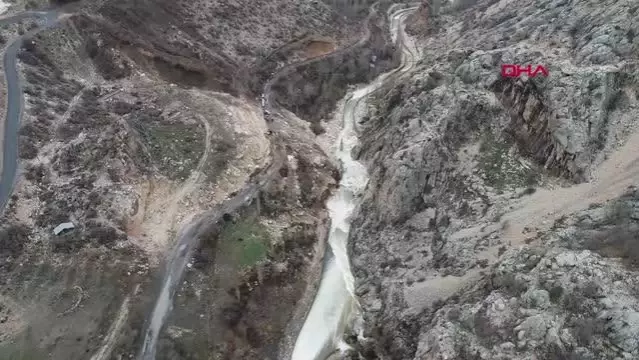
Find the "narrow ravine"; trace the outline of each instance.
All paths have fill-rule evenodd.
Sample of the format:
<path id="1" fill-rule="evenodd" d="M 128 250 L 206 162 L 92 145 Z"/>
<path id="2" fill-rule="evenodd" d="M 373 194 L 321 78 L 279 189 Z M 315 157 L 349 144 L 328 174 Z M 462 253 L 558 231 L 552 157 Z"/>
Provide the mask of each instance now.
<path id="1" fill-rule="evenodd" d="M 399 68 L 381 76 L 374 82 L 353 92 L 344 103 L 342 128 L 337 140 L 336 157 L 341 164 L 342 172 L 339 189 L 326 203 L 332 221 L 328 241 L 330 246 L 325 256 L 325 266 L 316 296 L 295 344 L 291 360 L 324 360 L 336 350 L 342 351 L 348 348 L 342 337 L 349 327 L 359 333 L 358 321 L 361 317 L 358 303 L 354 294 L 354 278 L 351 272 L 347 248 L 347 242 L 350 230 L 351 219 L 368 181 L 368 174 L 365 166 L 353 158 L 352 151 L 359 141 L 356 126 L 357 122 L 364 114 L 367 97 L 379 88 L 391 75 L 400 74 L 409 70 L 414 62 L 412 58 L 414 54 L 404 42 L 403 23 L 405 19 L 415 8 L 394 10 L 402 5 L 389 8 L 392 38 L 402 49 L 402 63 Z"/>
<path id="2" fill-rule="evenodd" d="M 355 127 L 359 111 L 364 104 L 361 100 L 380 87 L 384 79 L 391 75 L 407 69 L 405 58 L 407 51 L 402 50 L 402 67 L 379 77 L 376 81 L 352 94 L 345 104 L 343 119 L 343 127 L 338 140 L 337 157 L 342 165 L 343 174 L 339 190 L 327 203 L 332 222 L 329 238 L 330 248 L 326 255 L 321 284 L 310 312 L 298 338 L 292 358 L 296 360 L 324 359 L 338 348 L 346 349 L 347 345 L 341 340 L 342 335 L 358 316 L 358 306 L 354 296 L 354 280 L 351 272 L 346 248 L 352 214 L 358 204 L 356 200 L 363 191 L 368 181 L 366 168 L 351 157 L 351 150 L 359 143 Z M 210 227 L 219 221 L 223 213 L 229 213 L 250 202 L 272 177 L 281 166 L 285 154 L 277 145 L 273 152 L 273 163 L 235 196 L 214 209 L 198 217 L 180 231 L 165 274 L 161 290 L 148 320 L 141 350 L 138 357 L 141 360 L 154 360 L 160 333 L 172 308 L 172 301 L 177 291 L 190 255 L 201 235 L 210 231 Z M 409 14 L 411 9 L 392 10 L 399 7 L 394 5 L 389 12 L 391 19 L 391 31 L 396 33 L 400 30 L 403 19 Z M 267 85 L 264 98 L 264 107 L 270 111 L 269 90 Z M 402 43 L 403 36 L 393 35 L 398 43 Z"/>

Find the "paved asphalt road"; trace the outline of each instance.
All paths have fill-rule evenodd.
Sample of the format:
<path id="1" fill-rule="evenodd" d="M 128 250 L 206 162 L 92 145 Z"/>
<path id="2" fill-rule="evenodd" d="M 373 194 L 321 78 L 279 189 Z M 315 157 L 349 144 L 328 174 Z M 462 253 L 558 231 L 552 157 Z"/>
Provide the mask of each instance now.
<path id="1" fill-rule="evenodd" d="M 0 19 L 0 26 L 15 23 L 27 18 L 39 18 L 44 21 L 44 25 L 25 34 L 19 37 L 9 44 L 4 54 L 3 59 L 7 95 L 6 102 L 7 107 L 4 122 L 4 138 L 2 142 L 2 157 L 0 183 L 0 215 L 2 212 L 11 194 L 16 177 L 18 164 L 18 134 L 22 112 L 23 104 L 22 90 L 16 65 L 17 63 L 17 55 L 24 39 L 45 28 L 52 26 L 55 22 L 57 18 L 57 12 L 53 11 L 45 12 L 24 12 L 11 17 Z"/>

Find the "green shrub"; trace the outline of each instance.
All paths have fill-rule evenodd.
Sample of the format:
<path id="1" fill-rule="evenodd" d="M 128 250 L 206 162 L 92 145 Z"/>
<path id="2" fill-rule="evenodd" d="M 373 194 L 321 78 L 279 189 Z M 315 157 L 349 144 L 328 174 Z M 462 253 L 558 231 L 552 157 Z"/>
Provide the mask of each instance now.
<path id="1" fill-rule="evenodd" d="M 222 253 L 230 257 L 236 264 L 242 267 L 250 267 L 266 257 L 268 251 L 269 235 L 266 229 L 255 219 L 243 219 L 235 223 L 230 223 L 225 226 L 220 235 L 220 245 Z"/>
<path id="2" fill-rule="evenodd" d="M 639 265 L 639 239 L 638 230 L 636 226 L 625 225 L 621 224 L 614 227 L 587 240 L 586 244 L 586 248 L 590 250 L 596 251 L 602 255 L 608 257 L 619 257 L 627 260 L 633 265 Z"/>
<path id="3" fill-rule="evenodd" d="M 518 296 L 524 293 L 528 288 L 526 281 L 520 278 L 518 278 L 512 273 L 507 273 L 502 275 L 495 278 L 494 283 L 499 288 L 503 289 L 507 293 L 514 296 Z"/>
<path id="4" fill-rule="evenodd" d="M 489 132 L 482 137 L 479 149 L 478 167 L 480 171 L 480 175 L 488 185 L 498 190 L 523 186 L 529 186 L 524 194 L 529 195 L 535 191 L 532 186 L 538 183 L 539 175 L 536 170 L 524 167 L 516 158 L 509 153 L 512 146 L 511 142 L 498 139 Z"/>
<path id="5" fill-rule="evenodd" d="M 467 9 L 473 6 L 477 3 L 477 0 L 453 0 L 451 8 L 458 11 Z"/>
<path id="6" fill-rule="evenodd" d="M 561 297 L 563 295 L 564 289 L 559 285 L 552 287 L 549 292 L 550 298 L 551 301 L 556 303 Z"/>

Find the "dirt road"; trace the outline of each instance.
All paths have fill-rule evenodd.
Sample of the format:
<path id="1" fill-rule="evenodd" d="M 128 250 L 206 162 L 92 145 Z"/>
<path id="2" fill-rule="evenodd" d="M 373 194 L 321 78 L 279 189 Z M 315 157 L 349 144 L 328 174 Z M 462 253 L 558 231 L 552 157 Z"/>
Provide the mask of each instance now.
<path id="1" fill-rule="evenodd" d="M 163 285 L 151 315 L 145 334 L 145 339 L 139 356 L 141 360 L 155 360 L 157 342 L 165 321 L 171 309 L 174 296 L 179 289 L 179 285 L 183 276 L 185 268 L 191 257 L 192 251 L 198 246 L 200 239 L 213 232 L 225 213 L 232 213 L 242 206 L 249 204 L 258 196 L 260 190 L 272 180 L 284 163 L 285 153 L 284 149 L 276 145 L 272 149 L 272 160 L 270 165 L 266 168 L 239 192 L 235 196 L 194 219 L 181 229 L 178 235 L 175 247 L 172 253 L 163 282 Z"/>
<path id="2" fill-rule="evenodd" d="M 522 233 L 525 227 L 534 228 L 544 231 L 549 229 L 555 220 L 565 215 L 569 215 L 575 212 L 586 209 L 593 203 L 602 203 L 620 197 L 630 186 L 639 184 L 639 130 L 628 139 L 624 145 L 593 171 L 593 177 L 590 182 L 580 184 L 565 188 L 545 189 L 538 189 L 537 192 L 515 205 L 513 211 L 501 217 L 509 224 L 503 233 L 503 239 L 513 245 L 519 245 L 524 241 L 526 236 Z"/>

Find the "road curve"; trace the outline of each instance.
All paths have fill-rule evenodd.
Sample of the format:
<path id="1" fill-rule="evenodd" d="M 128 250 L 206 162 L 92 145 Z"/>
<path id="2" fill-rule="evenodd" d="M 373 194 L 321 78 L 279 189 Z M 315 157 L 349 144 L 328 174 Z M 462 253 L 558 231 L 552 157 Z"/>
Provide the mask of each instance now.
<path id="1" fill-rule="evenodd" d="M 3 58 L 7 97 L 6 98 L 6 114 L 3 127 L 4 133 L 2 144 L 2 161 L 0 164 L 2 171 L 0 178 L 0 214 L 2 213 L 10 197 L 16 177 L 18 164 L 18 134 L 23 106 L 23 101 L 22 90 L 17 69 L 17 55 L 24 39 L 34 34 L 55 24 L 57 19 L 57 12 L 52 10 L 44 12 L 24 12 L 14 16 L 0 19 L 0 26 L 12 24 L 28 18 L 38 18 L 45 21 L 43 25 L 17 38 L 6 47 Z"/>
<path id="2" fill-rule="evenodd" d="M 177 291 L 185 269 L 193 251 L 203 236 L 214 231 L 224 213 L 231 213 L 243 206 L 248 204 L 258 195 L 260 190 L 274 178 L 284 163 L 286 152 L 283 146 L 279 144 L 277 133 L 273 138 L 273 144 L 271 152 L 272 163 L 253 179 L 236 195 L 209 211 L 199 216 L 181 229 L 177 237 L 177 241 L 168 264 L 161 290 L 147 324 L 144 341 L 138 357 L 141 360 L 155 360 L 157 343 L 161 331 L 172 306 L 172 301 Z M 266 116 L 270 116 L 275 107 L 271 101 L 272 85 L 277 79 L 301 66 L 339 54 L 361 45 L 370 39 L 369 22 L 375 11 L 377 4 L 371 6 L 371 11 L 366 21 L 365 33 L 357 42 L 328 54 L 285 66 L 277 71 L 267 82 L 264 87 L 262 107 Z"/>
<path id="3" fill-rule="evenodd" d="M 145 338 L 139 356 L 140 360 L 155 360 L 157 342 L 167 316 L 171 310 L 173 298 L 178 289 L 187 264 L 191 257 L 193 251 L 199 244 L 200 239 L 214 232 L 225 213 L 232 213 L 240 207 L 250 204 L 259 194 L 260 190 L 266 186 L 277 174 L 284 163 L 285 150 L 274 144 L 272 151 L 272 160 L 269 166 L 264 169 L 256 176 L 240 191 L 236 195 L 197 217 L 179 231 L 171 258 L 168 264 L 161 290 L 150 318 L 145 333 Z"/>
<path id="4" fill-rule="evenodd" d="M 262 98 L 263 99 L 262 106 L 266 118 L 268 117 L 273 109 L 273 102 L 271 98 L 273 84 L 282 77 L 295 71 L 300 67 L 348 52 L 354 48 L 364 45 L 369 40 L 371 35 L 370 28 L 370 21 L 375 14 L 376 13 L 379 2 L 377 2 L 371 6 L 369 14 L 365 20 L 363 28 L 365 33 L 355 42 L 331 52 L 305 60 L 285 65 L 276 71 L 269 80 L 265 83 Z"/>

